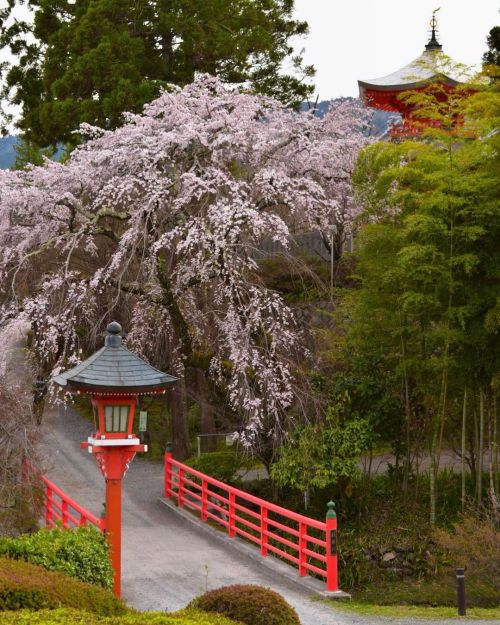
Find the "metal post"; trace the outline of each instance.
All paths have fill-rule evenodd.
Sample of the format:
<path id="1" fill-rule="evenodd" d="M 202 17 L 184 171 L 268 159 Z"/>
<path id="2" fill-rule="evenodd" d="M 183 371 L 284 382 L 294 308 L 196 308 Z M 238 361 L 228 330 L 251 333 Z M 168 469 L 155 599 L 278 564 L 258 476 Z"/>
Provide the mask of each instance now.
<path id="1" fill-rule="evenodd" d="M 197 436 L 197 457 L 200 458 L 201 456 L 201 438 L 198 434 Z"/>
<path id="2" fill-rule="evenodd" d="M 466 616 L 465 587 L 465 568 L 457 568 L 456 571 L 457 595 L 458 616 Z"/>
<path id="3" fill-rule="evenodd" d="M 338 591 L 338 569 L 337 546 L 337 521 L 334 502 L 330 501 L 327 505 L 328 509 L 326 516 L 326 571 L 327 575 L 326 586 L 326 591 Z"/>

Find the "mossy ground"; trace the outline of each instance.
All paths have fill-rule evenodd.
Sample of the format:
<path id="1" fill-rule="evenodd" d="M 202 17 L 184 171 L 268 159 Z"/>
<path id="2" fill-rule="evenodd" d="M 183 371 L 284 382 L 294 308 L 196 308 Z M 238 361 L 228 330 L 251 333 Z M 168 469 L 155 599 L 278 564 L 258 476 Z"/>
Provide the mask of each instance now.
<path id="1" fill-rule="evenodd" d="M 457 607 L 449 607 L 443 606 L 435 607 L 416 605 L 380 605 L 353 599 L 351 601 L 347 600 L 341 600 L 329 601 L 334 608 L 367 616 L 376 616 L 396 618 L 412 618 L 429 620 L 432 619 L 448 619 L 456 617 L 458 622 L 465 617 L 459 617 L 457 611 Z M 500 607 L 496 608 L 468 608 L 466 615 L 467 619 L 500 619 Z"/>
<path id="2" fill-rule="evenodd" d="M 192 610 L 183 610 L 173 613 L 149 612 L 138 613 L 131 611 L 124 615 L 106 617 L 85 611 L 69 609 L 57 609 L 53 610 L 42 610 L 35 612 L 26 610 L 5 612 L 1 613 L 1 625 L 235 625 L 235 622 L 218 614 Z"/>

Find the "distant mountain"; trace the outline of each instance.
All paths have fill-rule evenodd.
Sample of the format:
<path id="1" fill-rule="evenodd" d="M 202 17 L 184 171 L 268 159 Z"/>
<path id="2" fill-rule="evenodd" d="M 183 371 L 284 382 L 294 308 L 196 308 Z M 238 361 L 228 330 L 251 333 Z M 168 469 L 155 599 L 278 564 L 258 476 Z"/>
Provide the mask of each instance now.
<path id="1" fill-rule="evenodd" d="M 15 147 L 19 139 L 15 136 L 7 136 L 5 137 L 0 137 L 0 169 L 7 169 L 13 166 L 15 162 L 16 155 Z"/>
<path id="2" fill-rule="evenodd" d="M 16 150 L 17 145 L 20 140 L 18 136 L 14 135 L 4 137 L 0 137 L 0 169 L 8 169 L 13 167 L 15 163 L 17 155 Z M 59 160 L 64 151 L 62 144 L 56 152 L 53 158 L 55 160 Z"/>
<path id="3" fill-rule="evenodd" d="M 396 114 L 380 110 L 373 110 L 372 127 L 370 134 L 377 136 L 382 136 L 386 134 L 389 126 L 389 122 L 400 117 Z M 344 97 L 342 98 L 337 98 L 330 101 L 326 100 L 317 103 L 313 102 L 304 102 L 301 107 L 301 111 L 308 111 L 315 110 L 315 114 L 319 117 L 323 117 L 328 110 L 331 102 L 341 102 L 355 99 L 352 97 Z"/>

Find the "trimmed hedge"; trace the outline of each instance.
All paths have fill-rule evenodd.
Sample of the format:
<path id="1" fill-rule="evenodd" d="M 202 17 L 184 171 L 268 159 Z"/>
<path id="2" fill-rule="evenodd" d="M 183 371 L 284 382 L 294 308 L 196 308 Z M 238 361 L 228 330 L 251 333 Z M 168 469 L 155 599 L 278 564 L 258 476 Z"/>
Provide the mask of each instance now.
<path id="1" fill-rule="evenodd" d="M 63 606 L 78 608 L 103 615 L 111 615 L 122 614 L 128 611 L 125 605 L 115 597 L 111 592 L 94 585 L 85 583 L 58 572 L 51 572 L 39 566 L 20 560 L 5 558 L 0 558 L 0 611 L 29 609 L 36 610 L 47 608 L 57 608 Z M 2 614 L 0 622 L 5 623 L 4 615 Z"/>
<path id="2" fill-rule="evenodd" d="M 281 595 L 267 588 L 255 585 L 233 585 L 219 588 L 205 593 L 191 602 L 190 607 L 210 612 L 217 612 L 248 625 L 300 625 L 300 620 L 294 608 L 288 604 Z"/>
<path id="3" fill-rule="evenodd" d="M 0 538 L 0 556 L 23 560 L 40 565 L 51 571 L 59 571 L 88 583 L 98 584 L 104 588 L 111 589 L 113 580 L 113 572 L 109 556 L 109 548 L 104 535 L 92 526 L 83 526 L 70 530 L 60 528 L 48 529 L 43 529 L 37 532 L 23 535 L 17 538 Z"/>
<path id="4" fill-rule="evenodd" d="M 168 614 L 157 612 L 150 612 L 127 614 L 122 616 L 104 617 L 84 611 L 65 609 L 45 610 L 37 612 L 26 611 L 8 612 L 3 613 L 1 617 L 1 625 L 235 625 L 235 622 L 219 614 L 211 614 L 206 612 L 191 610 L 184 610 L 179 612 Z"/>

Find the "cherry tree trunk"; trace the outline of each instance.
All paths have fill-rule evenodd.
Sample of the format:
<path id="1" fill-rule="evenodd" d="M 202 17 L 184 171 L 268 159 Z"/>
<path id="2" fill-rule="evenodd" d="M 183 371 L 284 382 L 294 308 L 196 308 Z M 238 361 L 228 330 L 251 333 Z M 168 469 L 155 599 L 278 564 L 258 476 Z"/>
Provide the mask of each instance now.
<path id="1" fill-rule="evenodd" d="M 216 429 L 215 420 L 215 408 L 213 404 L 211 391 L 209 383 L 207 380 L 205 371 L 201 369 L 197 369 L 195 378 L 197 386 L 196 391 L 198 404 L 200 408 L 200 430 L 202 434 L 210 434 L 215 433 Z"/>
<path id="2" fill-rule="evenodd" d="M 183 460 L 190 456 L 190 445 L 188 433 L 187 415 L 186 392 L 185 383 L 183 379 L 179 379 L 175 384 L 173 389 L 169 394 L 169 405 L 172 421 L 172 433 L 173 455 L 178 460 Z"/>

